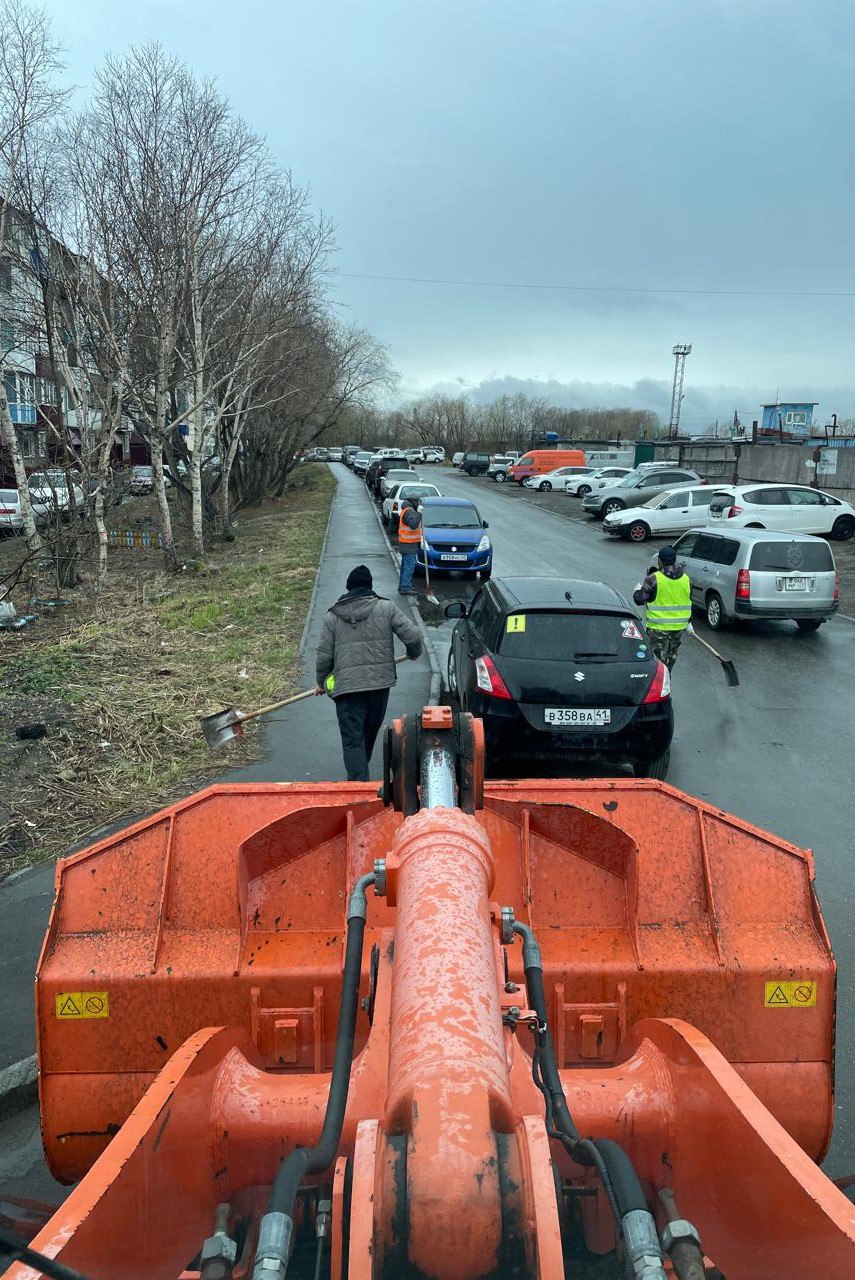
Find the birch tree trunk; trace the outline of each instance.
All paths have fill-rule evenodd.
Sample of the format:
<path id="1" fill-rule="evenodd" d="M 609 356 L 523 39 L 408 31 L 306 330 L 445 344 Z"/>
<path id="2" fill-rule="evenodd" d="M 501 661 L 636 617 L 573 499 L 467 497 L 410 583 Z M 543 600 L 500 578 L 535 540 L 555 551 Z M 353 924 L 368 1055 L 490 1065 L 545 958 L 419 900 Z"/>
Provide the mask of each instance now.
<path id="1" fill-rule="evenodd" d="M 36 551 L 42 548 L 42 542 L 37 529 L 32 505 L 30 501 L 27 477 L 19 440 L 15 425 L 11 417 L 4 387 L 0 386 L 0 430 L 11 460 L 19 493 L 21 508 L 28 549 Z"/>

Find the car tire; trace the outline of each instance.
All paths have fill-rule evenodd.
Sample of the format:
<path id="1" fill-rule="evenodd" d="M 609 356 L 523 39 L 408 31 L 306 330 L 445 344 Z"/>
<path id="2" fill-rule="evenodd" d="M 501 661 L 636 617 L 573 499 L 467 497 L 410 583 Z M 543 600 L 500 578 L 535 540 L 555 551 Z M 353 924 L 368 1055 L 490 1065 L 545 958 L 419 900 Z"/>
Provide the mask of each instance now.
<path id="1" fill-rule="evenodd" d="M 716 631 L 721 630 L 726 624 L 726 619 L 722 601 L 720 596 L 715 592 L 711 592 L 707 598 L 706 603 L 706 618 L 707 624 L 711 630 Z"/>
<path id="2" fill-rule="evenodd" d="M 746 525 L 745 527 L 751 529 L 764 529 L 765 527 L 763 524 L 754 522 Z"/>
<path id="3" fill-rule="evenodd" d="M 455 699 L 459 698 L 459 693 L 457 681 L 456 664 L 454 658 L 453 644 L 449 650 L 446 676 L 448 693 Z"/>
<path id="4" fill-rule="evenodd" d="M 831 538 L 836 541 L 846 541 L 851 539 L 855 533 L 855 519 L 851 516 L 841 516 L 836 519 L 832 527 L 831 534 Z"/>
<path id="5" fill-rule="evenodd" d="M 575 492 L 575 496 L 582 500 L 591 492 L 591 485 L 579 485 Z"/>
<path id="6" fill-rule="evenodd" d="M 665 781 L 670 761 L 670 750 L 666 750 L 662 755 L 651 761 L 634 765 L 635 777 L 647 778 Z"/>
<path id="7" fill-rule="evenodd" d="M 796 619 L 796 624 L 800 632 L 807 633 L 812 633 L 817 631 L 822 624 L 822 619 Z"/>
<path id="8" fill-rule="evenodd" d="M 600 517 L 605 516 L 619 511 L 626 510 L 625 505 L 621 500 L 615 499 L 607 500 L 602 504 L 600 511 Z"/>
<path id="9" fill-rule="evenodd" d="M 644 521 L 635 521 L 627 527 L 625 535 L 630 541 L 637 543 L 641 543 L 647 540 L 650 535 L 650 530 Z"/>
<path id="10" fill-rule="evenodd" d="M 544 481 L 538 485 L 538 490 L 541 492 L 551 492 L 553 487 L 551 483 L 552 482 Z"/>
<path id="11" fill-rule="evenodd" d="M 501 471 L 495 473 L 494 477 L 494 481 L 498 484 L 504 483 L 506 479 L 506 473 Z"/>

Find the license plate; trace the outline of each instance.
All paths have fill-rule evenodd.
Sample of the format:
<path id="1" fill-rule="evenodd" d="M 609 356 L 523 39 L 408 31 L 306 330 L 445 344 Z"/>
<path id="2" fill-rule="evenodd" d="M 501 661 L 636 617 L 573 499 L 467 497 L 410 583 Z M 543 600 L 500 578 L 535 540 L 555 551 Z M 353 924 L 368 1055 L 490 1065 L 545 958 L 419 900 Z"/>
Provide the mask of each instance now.
<path id="1" fill-rule="evenodd" d="M 578 726 L 603 726 L 611 723 L 611 714 L 610 709 L 584 708 L 544 708 L 545 724 L 573 727 Z"/>
<path id="2" fill-rule="evenodd" d="M 814 588 L 814 580 L 803 576 L 791 577 L 779 580 L 784 591 L 799 591 L 804 592 Z"/>
<path id="3" fill-rule="evenodd" d="M 465 554 L 440 553 L 440 561 L 466 562 L 469 557 Z"/>

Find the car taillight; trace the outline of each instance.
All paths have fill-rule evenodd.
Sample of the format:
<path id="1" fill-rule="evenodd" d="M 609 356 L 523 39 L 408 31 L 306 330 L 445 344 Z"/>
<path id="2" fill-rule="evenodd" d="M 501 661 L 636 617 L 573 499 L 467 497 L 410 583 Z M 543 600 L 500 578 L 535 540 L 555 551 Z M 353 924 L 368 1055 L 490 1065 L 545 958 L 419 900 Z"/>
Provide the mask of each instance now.
<path id="1" fill-rule="evenodd" d="M 492 659 L 487 656 L 475 658 L 476 679 L 477 687 L 484 692 L 494 697 L 511 700 L 511 695 L 498 672 Z"/>
<path id="2" fill-rule="evenodd" d="M 650 687 L 644 700 L 646 704 L 659 702 L 669 699 L 671 692 L 671 686 L 670 671 L 664 663 L 658 660 L 656 671 Z"/>
<path id="3" fill-rule="evenodd" d="M 839 602 L 839 572 L 835 572 L 835 579 L 834 594 L 833 598 L 835 602 Z"/>
<path id="4" fill-rule="evenodd" d="M 727 518 L 732 518 L 737 516 L 742 513 L 743 509 L 741 506 L 736 505 L 732 505 L 728 510 L 727 514 Z"/>
<path id="5" fill-rule="evenodd" d="M 738 571 L 736 590 L 736 598 L 742 600 L 746 600 L 750 599 L 750 572 L 746 569 L 742 569 Z"/>

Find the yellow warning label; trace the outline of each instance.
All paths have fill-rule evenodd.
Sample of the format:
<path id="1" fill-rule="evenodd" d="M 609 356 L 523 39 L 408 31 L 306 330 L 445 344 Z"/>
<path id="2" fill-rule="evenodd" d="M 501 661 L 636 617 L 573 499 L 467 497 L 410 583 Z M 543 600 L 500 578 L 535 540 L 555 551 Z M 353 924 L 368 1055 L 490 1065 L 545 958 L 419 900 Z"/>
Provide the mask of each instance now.
<path id="1" fill-rule="evenodd" d="M 779 981 L 765 981 L 764 1005 L 768 1008 L 783 1007 L 794 1008 L 807 1008 L 816 1006 L 817 994 L 817 980 Z"/>
<path id="2" fill-rule="evenodd" d="M 521 633 L 526 631 L 526 615 L 522 614 L 520 615 L 512 615 L 507 618 L 506 623 L 506 629 L 507 633 Z"/>
<path id="3" fill-rule="evenodd" d="M 104 991 L 81 991 L 58 993 L 55 998 L 55 1012 L 57 1018 L 66 1019 L 82 1019 L 105 1018 L 109 1017 L 109 1000 L 108 993 Z"/>

